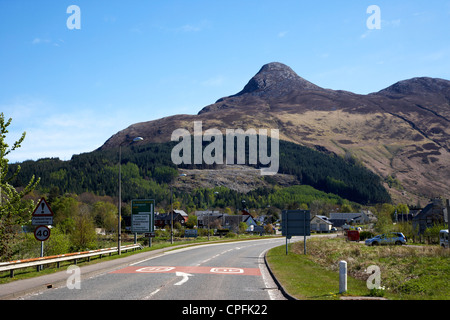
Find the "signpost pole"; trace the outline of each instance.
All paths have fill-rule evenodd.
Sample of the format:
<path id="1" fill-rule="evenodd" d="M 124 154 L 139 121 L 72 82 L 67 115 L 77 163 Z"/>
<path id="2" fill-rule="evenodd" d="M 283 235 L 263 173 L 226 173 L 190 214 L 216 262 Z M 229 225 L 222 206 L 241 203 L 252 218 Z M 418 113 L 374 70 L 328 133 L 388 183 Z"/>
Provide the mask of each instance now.
<path id="1" fill-rule="evenodd" d="M 40 257 L 43 257 L 44 255 L 44 241 L 41 241 Z M 41 271 L 43 269 L 43 265 L 39 265 L 38 267 L 38 271 Z"/>
<path id="2" fill-rule="evenodd" d="M 306 231 L 304 233 L 304 253 L 306 256 Z M 304 228 L 306 229 L 306 214 L 304 214 Z"/>
<path id="3" fill-rule="evenodd" d="M 286 232 L 286 255 L 288 255 L 288 235 Z M 286 221 L 284 225 L 284 226 L 287 230 L 288 222 L 288 216 L 286 213 L 285 217 Z"/>

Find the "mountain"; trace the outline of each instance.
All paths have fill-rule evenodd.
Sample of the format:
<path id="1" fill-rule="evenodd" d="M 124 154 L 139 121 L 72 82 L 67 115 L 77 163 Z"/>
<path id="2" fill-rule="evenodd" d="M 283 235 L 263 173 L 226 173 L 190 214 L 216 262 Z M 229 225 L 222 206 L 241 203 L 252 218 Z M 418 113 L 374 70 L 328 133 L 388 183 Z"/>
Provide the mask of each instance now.
<path id="1" fill-rule="evenodd" d="M 138 136 L 144 137 L 146 142 L 170 142 L 172 132 L 179 128 L 188 129 L 192 134 L 194 121 L 202 121 L 203 131 L 214 127 L 220 130 L 231 129 L 279 129 L 280 139 L 316 149 L 326 153 L 341 155 L 359 162 L 384 179 L 394 200 L 414 204 L 429 197 L 450 195 L 450 99 L 450 80 L 423 77 L 400 81 L 378 92 L 362 95 L 346 91 L 321 88 L 297 75 L 291 68 L 281 63 L 275 62 L 264 65 L 239 93 L 218 99 L 215 103 L 204 107 L 197 115 L 176 115 L 156 120 L 134 124 L 112 136 L 99 150 L 105 150 L 116 147 L 128 138 Z"/>

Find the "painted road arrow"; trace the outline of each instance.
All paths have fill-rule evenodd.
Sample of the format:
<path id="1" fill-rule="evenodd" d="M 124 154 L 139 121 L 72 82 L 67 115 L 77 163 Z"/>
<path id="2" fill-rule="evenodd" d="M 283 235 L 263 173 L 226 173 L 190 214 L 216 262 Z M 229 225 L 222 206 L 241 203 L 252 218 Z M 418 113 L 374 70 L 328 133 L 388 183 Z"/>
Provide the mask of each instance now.
<path id="1" fill-rule="evenodd" d="M 192 274 L 181 272 L 176 272 L 176 276 L 182 277 L 184 278 L 180 281 L 174 284 L 174 285 L 179 286 L 183 284 L 189 280 L 189 276 L 192 276 Z"/>

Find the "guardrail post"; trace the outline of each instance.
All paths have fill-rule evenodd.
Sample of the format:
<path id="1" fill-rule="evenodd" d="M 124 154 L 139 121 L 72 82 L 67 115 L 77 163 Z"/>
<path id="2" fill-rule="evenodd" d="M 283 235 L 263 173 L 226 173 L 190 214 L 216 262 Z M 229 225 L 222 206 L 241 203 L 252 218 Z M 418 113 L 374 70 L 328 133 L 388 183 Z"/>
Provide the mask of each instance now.
<path id="1" fill-rule="evenodd" d="M 339 293 L 341 294 L 347 291 L 347 262 L 345 261 L 340 261 L 339 264 Z"/>

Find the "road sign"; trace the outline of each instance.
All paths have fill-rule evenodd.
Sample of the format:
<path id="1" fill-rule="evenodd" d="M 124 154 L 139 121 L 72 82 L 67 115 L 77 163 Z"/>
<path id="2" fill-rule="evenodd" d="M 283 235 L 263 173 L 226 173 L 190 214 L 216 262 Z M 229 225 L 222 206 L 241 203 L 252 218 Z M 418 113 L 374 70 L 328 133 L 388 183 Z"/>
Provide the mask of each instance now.
<path id="1" fill-rule="evenodd" d="M 32 217 L 32 226 L 52 225 L 53 223 L 53 215 L 54 215 L 50 207 L 46 201 L 43 197 L 38 204 L 33 212 Z"/>
<path id="2" fill-rule="evenodd" d="M 282 235 L 287 237 L 296 236 L 310 236 L 310 210 L 284 210 L 282 213 L 282 221 L 281 225 L 282 229 Z"/>
<path id="3" fill-rule="evenodd" d="M 132 225 L 131 228 L 132 233 L 144 233 L 151 232 L 150 228 L 151 220 L 150 215 L 148 214 L 134 214 L 136 215 L 132 215 L 131 220 Z"/>
<path id="4" fill-rule="evenodd" d="M 48 225 L 52 225 L 53 223 L 53 216 L 44 216 L 42 217 L 38 216 L 33 216 L 32 219 L 32 225 L 35 226 Z"/>
<path id="5" fill-rule="evenodd" d="M 45 198 L 42 198 L 36 207 L 32 215 L 33 216 L 41 216 L 39 217 L 48 216 L 52 216 L 54 215 L 50 207 L 46 201 Z"/>
<path id="6" fill-rule="evenodd" d="M 37 241 L 45 241 L 49 238 L 50 234 L 50 229 L 46 226 L 38 226 L 35 230 L 34 235 Z"/>
<path id="7" fill-rule="evenodd" d="M 197 229 L 185 229 L 185 236 L 186 238 L 191 237 L 197 238 L 198 237 L 198 233 Z"/>
<path id="8" fill-rule="evenodd" d="M 306 255 L 306 236 L 310 236 L 310 210 L 283 210 L 282 213 L 282 225 L 281 223 L 282 231 L 282 235 L 286 237 L 286 256 L 288 253 L 288 240 L 293 236 L 304 236 L 304 252 Z"/>
<path id="9" fill-rule="evenodd" d="M 139 199 L 137 200 L 132 200 L 131 230 L 132 233 L 145 233 L 154 232 L 154 214 L 155 200 L 149 199 Z"/>

